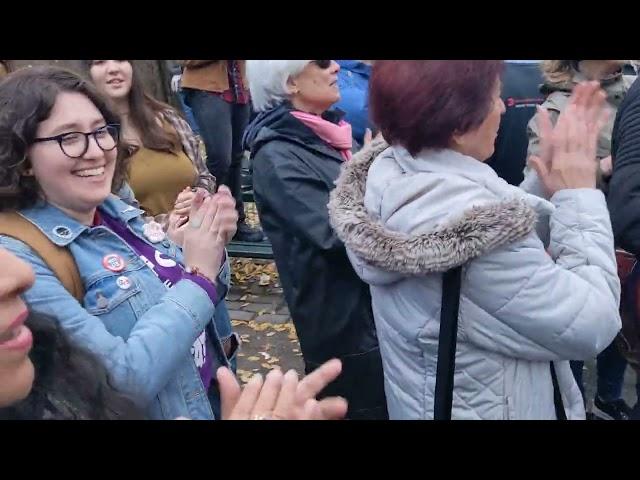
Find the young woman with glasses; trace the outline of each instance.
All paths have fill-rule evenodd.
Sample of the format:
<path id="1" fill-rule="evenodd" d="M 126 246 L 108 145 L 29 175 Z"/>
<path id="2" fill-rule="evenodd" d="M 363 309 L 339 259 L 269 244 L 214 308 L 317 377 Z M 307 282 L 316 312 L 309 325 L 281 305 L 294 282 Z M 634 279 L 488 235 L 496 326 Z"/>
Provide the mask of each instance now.
<path id="1" fill-rule="evenodd" d="M 15 211 L 39 229 L 54 244 L 69 251 L 78 268 L 85 294 L 79 301 L 67 291 L 44 260 L 19 239 L 0 235 L 0 246 L 32 266 L 36 283 L 22 294 L 30 309 L 56 319 L 71 340 L 89 350 L 104 363 L 115 388 L 131 399 L 150 419 L 190 418 L 195 419 L 220 419 L 219 389 L 214 375 L 219 367 L 229 366 L 233 352 L 226 351 L 218 327 L 219 319 L 229 319 L 223 298 L 229 280 L 224 248 L 235 232 L 237 217 L 234 201 L 225 187 L 211 196 L 199 191 L 189 211 L 189 223 L 184 226 L 182 249 L 168 239 L 145 233 L 144 213 L 111 193 L 121 190 L 127 165 L 117 130 L 119 119 L 89 82 L 66 70 L 52 67 L 38 67 L 14 73 L 0 85 L 0 211 Z M 276 373 L 265 383 L 284 387 L 285 380 Z M 268 401 L 260 417 L 272 417 Z M 0 336 L 16 326 L 2 324 Z"/>

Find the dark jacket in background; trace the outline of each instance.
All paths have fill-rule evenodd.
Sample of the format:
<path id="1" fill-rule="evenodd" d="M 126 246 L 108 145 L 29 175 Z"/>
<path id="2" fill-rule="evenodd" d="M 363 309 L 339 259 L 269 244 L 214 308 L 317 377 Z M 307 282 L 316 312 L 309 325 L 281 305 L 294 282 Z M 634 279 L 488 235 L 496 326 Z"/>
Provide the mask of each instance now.
<path id="1" fill-rule="evenodd" d="M 517 186 L 523 181 L 528 147 L 527 124 L 536 112 L 536 105 L 542 104 L 544 98 L 539 89 L 543 81 L 539 61 L 524 60 L 506 61 L 502 82 L 502 97 L 505 103 L 506 111 L 502 117 L 493 156 L 486 162 L 494 169 L 498 175 L 509 183 Z"/>
<path id="2" fill-rule="evenodd" d="M 307 373 L 331 358 L 341 358 L 343 365 L 342 375 L 324 391 L 322 395 L 341 395 L 349 401 L 348 418 L 380 419 L 387 418 L 382 366 L 372 310 L 369 287 L 354 272 L 344 246 L 330 226 L 327 207 L 330 191 L 334 188 L 343 160 L 338 152 L 326 144 L 310 129 L 290 114 L 290 106 L 282 105 L 257 116 L 245 133 L 244 146 L 251 151 L 254 170 L 253 181 L 255 199 L 263 229 L 271 242 L 285 297 L 299 337 Z"/>
<path id="3" fill-rule="evenodd" d="M 613 163 L 613 172 L 609 184 L 608 203 L 616 245 L 621 247 L 637 256 L 640 256 L 640 83 L 636 81 L 630 88 L 618 109 L 612 132 L 611 152 Z"/>

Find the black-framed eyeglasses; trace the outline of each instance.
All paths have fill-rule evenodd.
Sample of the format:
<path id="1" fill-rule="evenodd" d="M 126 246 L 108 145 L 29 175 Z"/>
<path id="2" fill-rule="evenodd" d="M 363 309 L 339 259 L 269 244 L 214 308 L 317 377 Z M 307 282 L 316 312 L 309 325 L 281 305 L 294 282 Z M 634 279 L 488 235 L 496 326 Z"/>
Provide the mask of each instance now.
<path id="1" fill-rule="evenodd" d="M 82 132 L 69 132 L 54 136 L 34 139 L 33 143 L 52 141 L 56 141 L 65 155 L 71 158 L 79 158 L 85 155 L 89 147 L 89 137 L 92 136 L 100 149 L 104 151 L 112 151 L 118 144 L 120 124 L 109 124 L 88 133 Z"/>
<path id="2" fill-rule="evenodd" d="M 332 63 L 332 60 L 313 60 L 312 63 L 315 63 L 318 67 L 322 69 L 326 69 L 330 67 Z"/>

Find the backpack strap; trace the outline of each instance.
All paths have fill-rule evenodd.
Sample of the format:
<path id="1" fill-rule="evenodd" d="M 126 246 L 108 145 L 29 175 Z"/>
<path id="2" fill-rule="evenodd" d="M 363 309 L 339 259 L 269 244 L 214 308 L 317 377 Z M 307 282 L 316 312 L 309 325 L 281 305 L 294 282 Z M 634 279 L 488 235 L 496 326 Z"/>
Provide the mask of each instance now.
<path id="1" fill-rule="evenodd" d="M 45 262 L 65 288 L 78 302 L 82 303 L 84 296 L 84 287 L 75 261 L 68 249 L 56 245 L 34 225 L 16 212 L 0 212 L 0 234 L 12 237 L 28 245 Z"/>

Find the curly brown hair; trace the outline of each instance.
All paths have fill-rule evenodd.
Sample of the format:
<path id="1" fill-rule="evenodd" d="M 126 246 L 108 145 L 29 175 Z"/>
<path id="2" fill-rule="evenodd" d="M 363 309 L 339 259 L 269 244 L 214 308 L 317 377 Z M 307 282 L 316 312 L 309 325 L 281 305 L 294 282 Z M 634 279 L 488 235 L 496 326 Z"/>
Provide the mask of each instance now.
<path id="1" fill-rule="evenodd" d="M 42 199 L 42 190 L 33 176 L 25 176 L 24 172 L 32 166 L 27 153 L 36 136 L 38 125 L 48 118 L 60 92 L 78 92 L 89 98 L 103 116 L 108 124 L 119 124 L 119 117 L 110 107 L 107 100 L 103 98 L 92 84 L 72 71 L 60 67 L 41 66 L 19 70 L 6 77 L 0 85 L 0 211 L 17 210 L 32 207 Z M 117 193 L 126 179 L 127 161 L 131 153 L 131 147 L 120 141 L 118 145 L 118 154 L 112 186 L 112 191 Z"/>

